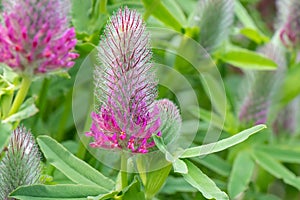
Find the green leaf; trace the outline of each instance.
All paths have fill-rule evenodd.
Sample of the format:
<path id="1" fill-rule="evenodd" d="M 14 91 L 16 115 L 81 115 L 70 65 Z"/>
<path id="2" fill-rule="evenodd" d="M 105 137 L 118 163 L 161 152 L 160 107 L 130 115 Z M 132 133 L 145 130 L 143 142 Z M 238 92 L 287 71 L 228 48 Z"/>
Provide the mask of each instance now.
<path id="1" fill-rule="evenodd" d="M 106 189 L 104 189 L 100 187 L 95 186 L 77 185 L 34 185 L 30 186 L 24 186 L 20 187 L 9 195 L 11 197 L 22 200 L 86 200 L 88 195 L 97 195 L 101 193 L 107 193 Z"/>
<path id="2" fill-rule="evenodd" d="M 204 145 L 196 147 L 189 148 L 185 150 L 183 154 L 179 157 L 183 158 L 187 158 L 205 155 L 221 151 L 244 141 L 250 136 L 266 128 L 266 126 L 264 125 L 258 125 L 251 128 L 245 130 L 231 137 L 221 140 L 217 142 Z"/>
<path id="3" fill-rule="evenodd" d="M 169 176 L 167 180 L 165 185 L 164 186 L 161 191 L 161 193 L 170 194 L 174 194 L 178 192 L 197 192 L 197 189 L 193 187 L 188 183 L 183 179 L 185 178 L 179 177 L 174 178 L 176 177 Z"/>
<path id="4" fill-rule="evenodd" d="M 72 5 L 72 23 L 78 32 L 85 32 L 86 30 L 86 24 L 90 23 L 89 22 L 89 18 L 88 14 L 91 8 L 91 0 L 82 1 L 80 0 L 73 0 Z"/>
<path id="5" fill-rule="evenodd" d="M 2 64 L 0 64 L 0 103 L 1 101 L 0 108 L 0 118 L 5 118 L 8 114 L 10 109 L 14 94 L 14 90 L 16 90 L 17 86 L 13 83 L 17 81 L 15 81 L 18 77 L 11 69 L 6 66 Z"/>
<path id="6" fill-rule="evenodd" d="M 179 2 L 167 0 L 161 0 L 163 5 L 168 9 L 173 16 L 177 19 L 179 23 L 183 25 L 187 23 L 187 20 L 185 15 L 182 9 L 178 3 Z"/>
<path id="7" fill-rule="evenodd" d="M 145 194 L 147 199 L 152 199 L 161 188 L 165 182 L 170 172 L 172 165 L 170 164 L 158 170 L 145 173 L 140 173 L 140 176 L 142 181 L 144 185 Z"/>
<path id="8" fill-rule="evenodd" d="M 275 159 L 283 162 L 294 163 L 300 164 L 300 149 L 294 146 L 286 146 L 282 147 L 275 145 L 277 146 L 261 146 L 257 147 L 257 151 L 258 149 L 259 151 L 267 154 Z"/>
<path id="9" fill-rule="evenodd" d="M 290 185 L 293 186 L 299 190 L 300 190 L 300 178 L 296 177 L 294 173 L 293 173 L 289 170 L 283 165 L 279 162 L 274 159 L 270 156 L 269 155 L 259 151 L 260 150 L 255 150 L 252 155 L 257 163 L 268 172 L 274 176 L 275 177 L 283 180 L 285 183 Z"/>
<path id="10" fill-rule="evenodd" d="M 112 192 L 105 194 L 101 194 L 95 197 L 90 196 L 89 195 L 87 199 L 90 200 L 104 200 L 111 199 L 119 193 L 118 191 L 112 191 Z"/>
<path id="11" fill-rule="evenodd" d="M 61 77 L 67 79 L 71 79 L 71 77 L 69 73 L 65 69 L 61 69 L 59 70 L 55 70 L 51 72 L 48 72 L 46 76 L 47 78 L 51 78 L 51 76 L 56 76 Z"/>
<path id="12" fill-rule="evenodd" d="M 4 123 L 0 121 L 0 154 L 2 151 L 2 150 L 4 147 L 8 142 L 12 131 L 12 127 L 11 124 L 5 123 Z M 0 155 L 1 157 L 1 154 Z"/>
<path id="13" fill-rule="evenodd" d="M 290 68 L 288 72 L 284 79 L 283 85 L 281 89 L 281 93 L 282 91 L 280 102 L 282 106 L 286 105 L 292 100 L 300 94 L 300 84 L 298 84 L 300 73 L 300 63 L 298 63 L 294 66 Z"/>
<path id="14" fill-rule="evenodd" d="M 172 162 L 173 168 L 174 168 L 174 172 L 186 174 L 187 172 L 187 168 L 184 162 L 181 160 L 175 157 L 167 151 L 167 149 L 162 138 L 156 135 L 152 137 L 154 138 L 155 143 L 156 145 L 161 152 L 165 154 L 166 158 L 167 161 Z"/>
<path id="15" fill-rule="evenodd" d="M 245 152 L 240 152 L 234 161 L 228 184 L 228 190 L 229 196 L 233 199 L 237 198 L 240 194 L 246 190 L 253 174 L 255 165 L 249 153 Z"/>
<path id="16" fill-rule="evenodd" d="M 191 9 L 192 11 L 196 6 L 198 2 L 193 0 L 188 0 L 184 1 L 180 0 L 176 0 L 177 3 L 181 8 L 187 15 L 191 13 Z"/>
<path id="17" fill-rule="evenodd" d="M 223 83 L 219 80 L 222 80 L 221 77 L 215 76 L 211 74 L 213 73 L 202 73 L 201 76 L 201 80 L 203 83 L 206 94 L 209 96 L 212 104 L 213 109 L 216 113 L 216 115 L 212 115 L 213 118 L 211 119 L 212 121 L 217 120 L 221 120 L 221 124 L 222 122 L 224 124 L 226 113 L 226 106 L 227 108 L 226 102 L 227 102 L 225 90 Z"/>
<path id="18" fill-rule="evenodd" d="M 92 43 L 88 42 L 84 42 L 86 43 L 77 43 L 76 50 L 79 50 L 77 51 L 81 52 L 81 54 L 85 53 L 87 54 L 89 53 L 97 47 Z"/>
<path id="19" fill-rule="evenodd" d="M 191 159 L 194 161 L 201 164 L 202 165 L 222 176 L 227 177 L 229 176 L 231 169 L 231 167 L 229 163 L 228 163 L 220 157 L 218 155 L 214 154 L 210 154 L 202 158 L 196 157 Z"/>
<path id="20" fill-rule="evenodd" d="M 47 136 L 38 136 L 37 141 L 44 155 L 49 162 L 71 180 L 76 183 L 80 184 L 89 185 L 100 186 L 107 189 L 109 192 L 114 186 L 114 182 L 93 168 L 83 161 L 79 159 L 72 154 L 68 151 L 60 144 L 53 139 Z"/>
<path id="21" fill-rule="evenodd" d="M 205 198 L 210 199 L 214 198 L 217 200 L 222 200 L 229 199 L 225 192 L 221 191 L 216 185 L 213 181 L 191 162 L 187 160 L 185 160 L 185 162 L 188 168 L 188 174 L 183 174 L 184 179 L 191 185 L 199 190 Z"/>
<path id="22" fill-rule="evenodd" d="M 141 190 L 141 185 L 136 176 L 131 184 L 123 190 L 122 200 L 145 200 L 145 196 L 143 192 Z"/>
<path id="23" fill-rule="evenodd" d="M 79 33 L 85 32 L 89 34 L 91 34 L 101 29 L 105 23 L 107 19 L 107 14 L 102 10 L 100 8 L 101 5 L 99 0 L 84 0 L 86 1 L 78 0 L 73 0 L 72 3 L 72 23 L 74 26 L 76 30 L 76 32 L 81 32 Z"/>
<path id="24" fill-rule="evenodd" d="M 17 73 L 14 71 L 8 66 L 2 63 L 0 63 L 0 74 L 2 74 L 1 79 L 10 84 L 13 84 L 10 86 L 15 87 L 17 86 L 14 85 L 19 77 Z"/>
<path id="25" fill-rule="evenodd" d="M 166 158 L 167 161 L 172 162 L 173 167 L 175 172 L 179 173 L 183 173 L 186 174 L 187 172 L 187 168 L 184 162 L 181 160 L 177 158 L 176 158 L 168 152 L 163 140 L 162 137 L 155 135 L 153 138 L 155 142 L 156 145 L 161 152 L 165 154 Z"/>
<path id="26" fill-rule="evenodd" d="M 34 102 L 36 100 L 33 98 L 29 98 L 22 104 L 18 112 L 10 116 L 3 120 L 4 123 L 10 123 L 23 120 L 24 119 L 28 118 L 34 115 L 38 112 L 38 110 Z"/>
<path id="27" fill-rule="evenodd" d="M 185 162 L 179 159 L 177 159 L 171 164 L 173 164 L 174 172 L 180 173 L 183 174 L 187 174 L 188 172 L 187 166 L 186 166 Z"/>
<path id="28" fill-rule="evenodd" d="M 156 135 L 153 135 L 153 139 L 155 143 L 157 148 L 163 153 L 165 154 L 166 158 L 166 160 L 170 162 L 173 162 L 177 159 L 167 151 L 167 148 L 163 140 L 163 138 Z"/>
<path id="29" fill-rule="evenodd" d="M 268 42 L 270 39 L 256 30 L 251 28 L 244 28 L 240 30 L 240 33 L 249 39 L 257 43 L 258 44 L 260 44 Z"/>
<path id="30" fill-rule="evenodd" d="M 251 17 L 241 3 L 237 0 L 235 0 L 235 13 L 240 22 L 244 25 L 245 29 L 242 29 L 241 33 L 248 37 L 250 39 L 258 43 L 259 42 L 268 42 L 269 40 L 269 39 L 265 34 L 260 31 Z"/>
<path id="31" fill-rule="evenodd" d="M 231 47 L 227 46 L 225 52 L 218 54 L 220 60 L 221 60 L 226 63 L 230 64 L 236 67 L 247 69 L 264 70 L 274 70 L 277 68 L 277 64 L 272 60 L 261 54 L 245 49 L 237 47 Z"/>
<path id="32" fill-rule="evenodd" d="M 152 136 L 157 148 L 163 153 L 166 154 L 167 150 L 162 137 L 155 135 Z"/>
<path id="33" fill-rule="evenodd" d="M 216 127 L 221 130 L 227 130 L 227 127 L 224 127 L 224 121 L 219 115 L 214 112 L 209 111 L 195 106 L 191 106 L 189 109 L 189 110 L 195 117 L 199 117 L 198 116 L 204 121 L 210 123 L 210 122 Z M 200 116 L 199 114 L 200 112 Z"/>
<path id="34" fill-rule="evenodd" d="M 146 19 L 151 15 L 152 15 L 156 18 L 162 22 L 166 25 L 175 29 L 176 31 L 181 32 L 182 27 L 183 28 L 176 16 L 161 2 L 161 0 L 142 0 L 143 3 L 146 10 L 144 17 Z M 174 3 L 176 2 L 171 1 Z"/>

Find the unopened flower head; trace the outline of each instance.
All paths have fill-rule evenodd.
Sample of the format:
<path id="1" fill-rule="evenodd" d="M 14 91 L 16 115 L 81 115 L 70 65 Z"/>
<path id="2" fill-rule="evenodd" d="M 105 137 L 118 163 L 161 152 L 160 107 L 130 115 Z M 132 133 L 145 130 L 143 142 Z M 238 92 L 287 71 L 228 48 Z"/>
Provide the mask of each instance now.
<path id="1" fill-rule="evenodd" d="M 164 99 L 156 101 L 156 105 L 158 106 L 160 114 L 161 122 L 161 128 L 160 128 L 162 135 L 165 144 L 169 144 L 177 140 L 178 139 L 181 128 L 182 123 L 182 119 L 177 106 L 171 101 L 167 99 Z"/>
<path id="2" fill-rule="evenodd" d="M 300 1 L 298 0 L 290 0 L 289 4 L 288 13 L 286 21 L 285 21 L 280 33 L 280 38 L 284 45 L 288 47 L 299 47 L 300 45 Z"/>
<path id="3" fill-rule="evenodd" d="M 70 4 L 69 0 L 3 0 L 3 21 L 0 25 L 0 61 L 6 64 L 18 72 L 28 74 L 34 74 L 44 73 L 63 68 L 71 68 L 74 64 L 73 59 L 77 58 L 78 54 L 71 52 L 76 44 L 75 33 L 74 28 L 68 28 L 69 24 L 68 15 Z"/>
<path id="4" fill-rule="evenodd" d="M 13 131 L 8 148 L 5 156 L 0 164 L 0 199 L 8 200 L 8 195 L 19 186 L 35 184 L 39 182 L 40 174 L 41 170 L 40 163 L 40 155 L 38 149 L 32 136 L 30 132 L 25 129 L 24 127 L 20 127 Z"/>
<path id="5" fill-rule="evenodd" d="M 151 137 L 154 133 L 160 135 L 159 129 L 160 125 L 159 110 L 154 101 L 157 94 L 156 88 L 157 84 L 152 70 L 151 57 L 151 51 L 149 45 L 149 37 L 145 30 L 145 26 L 140 15 L 135 11 L 126 8 L 123 10 L 121 9 L 113 15 L 107 25 L 100 43 L 99 54 L 100 65 L 94 70 L 95 95 L 99 104 L 97 111 L 92 113 L 93 122 L 90 131 L 86 134 L 94 138 L 94 142 L 90 143 L 92 147 L 99 147 L 109 149 L 117 148 L 130 150 L 135 153 L 147 153 L 155 144 Z"/>

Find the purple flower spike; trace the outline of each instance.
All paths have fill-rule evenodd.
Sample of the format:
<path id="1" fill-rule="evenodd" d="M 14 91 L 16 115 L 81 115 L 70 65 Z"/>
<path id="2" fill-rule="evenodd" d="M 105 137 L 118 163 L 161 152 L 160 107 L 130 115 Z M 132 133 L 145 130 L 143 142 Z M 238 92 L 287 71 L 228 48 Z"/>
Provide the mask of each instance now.
<path id="1" fill-rule="evenodd" d="M 290 0 L 288 6 L 288 14 L 285 22 L 284 23 L 283 27 L 280 32 L 280 38 L 283 44 L 288 47 L 299 47 L 300 43 L 300 13 L 300 1 L 298 0 Z"/>
<path id="2" fill-rule="evenodd" d="M 75 33 L 74 28 L 68 28 L 69 22 L 67 17 L 69 10 L 69 6 L 70 2 L 67 0 L 3 0 L 3 18 L 4 23 L 0 24 L 0 61 L 6 64 L 17 71 L 27 74 L 34 74 L 44 73 L 63 68 L 71 68 L 74 64 L 73 59 L 77 58 L 78 54 L 71 52 L 76 44 Z"/>
<path id="3" fill-rule="evenodd" d="M 120 9 L 110 20 L 104 32 L 104 35 L 100 42 L 99 54 L 100 66 L 97 66 L 94 72 L 95 89 L 95 93 L 100 108 L 97 112 L 93 112 L 91 116 L 93 120 L 90 132 L 85 134 L 94 138 L 94 142 L 90 143 L 92 147 L 96 147 L 110 149 L 126 149 L 136 153 L 146 153 L 155 145 L 151 137 L 154 133 L 160 135 L 159 131 L 160 125 L 159 111 L 158 107 L 154 104 L 154 100 L 157 94 L 156 88 L 157 84 L 155 80 L 150 61 L 151 57 L 151 51 L 149 47 L 149 37 L 145 30 L 145 26 L 139 14 L 135 11 L 130 10 L 126 7 L 124 10 Z"/>

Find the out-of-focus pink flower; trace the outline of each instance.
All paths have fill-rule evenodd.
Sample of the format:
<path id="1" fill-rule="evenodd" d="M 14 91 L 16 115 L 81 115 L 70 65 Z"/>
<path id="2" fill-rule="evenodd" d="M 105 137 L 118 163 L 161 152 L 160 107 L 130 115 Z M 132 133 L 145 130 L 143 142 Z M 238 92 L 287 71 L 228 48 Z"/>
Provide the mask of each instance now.
<path id="1" fill-rule="evenodd" d="M 270 43 L 260 49 L 259 52 L 264 55 L 270 59 L 274 60 L 278 66 L 276 71 L 249 71 L 247 74 L 251 79 L 248 90 L 246 94 L 244 94 L 244 98 L 239 111 L 239 117 L 240 121 L 246 125 L 260 124 L 264 124 L 268 122 L 268 118 L 270 113 L 270 109 L 272 104 L 272 100 L 274 97 L 274 93 L 278 88 L 281 84 L 282 76 L 284 73 L 286 65 L 283 53 L 276 45 Z"/>
<path id="2" fill-rule="evenodd" d="M 34 74 L 44 73 L 63 68 L 71 68 L 74 64 L 73 59 L 77 58 L 78 54 L 71 52 L 76 44 L 75 33 L 74 28 L 68 28 L 69 24 L 68 15 L 70 3 L 68 0 L 3 0 L 3 22 L 0 26 L 0 61 L 6 64 L 20 73 L 31 74 L 36 73 Z"/>
<path id="3" fill-rule="evenodd" d="M 96 112 L 92 112 L 92 125 L 90 131 L 86 135 L 94 138 L 94 142 L 90 143 L 92 147 L 97 147 L 109 149 L 126 149 L 136 153 L 147 153 L 155 144 L 152 138 L 153 134 L 161 135 L 159 129 L 161 124 L 158 107 L 154 101 L 157 93 L 156 89 L 157 83 L 154 77 L 150 61 L 151 57 L 151 51 L 149 47 L 149 37 L 145 30 L 145 26 L 139 14 L 126 8 L 124 10 L 120 9 L 116 14 L 111 17 L 110 21 L 106 27 L 104 34 L 100 42 L 99 53 L 100 66 L 97 66 L 94 72 L 95 86 L 95 94 L 100 104 L 100 109 Z"/>
<path id="4" fill-rule="evenodd" d="M 286 21 L 285 21 L 283 26 L 281 29 L 280 34 L 280 38 L 283 44 L 288 47 L 299 47 L 300 43 L 300 1 L 298 0 L 291 0 L 288 7 L 288 13 Z"/>

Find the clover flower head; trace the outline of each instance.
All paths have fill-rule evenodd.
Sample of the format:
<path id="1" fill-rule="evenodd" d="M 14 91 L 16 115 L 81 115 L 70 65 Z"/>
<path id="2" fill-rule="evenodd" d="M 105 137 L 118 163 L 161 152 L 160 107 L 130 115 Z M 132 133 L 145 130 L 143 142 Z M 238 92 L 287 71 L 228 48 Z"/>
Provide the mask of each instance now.
<path id="1" fill-rule="evenodd" d="M 96 67 L 94 73 L 95 93 L 99 106 L 96 112 L 92 112 L 92 123 L 90 131 L 86 135 L 94 138 L 94 142 L 90 144 L 93 147 L 97 147 L 109 149 L 126 149 L 134 153 L 147 153 L 155 144 L 152 138 L 153 133 L 160 135 L 159 129 L 160 123 L 159 110 L 154 101 L 157 95 L 156 87 L 157 85 L 152 68 L 151 57 L 151 51 L 149 47 L 149 36 L 146 32 L 144 23 L 140 15 L 135 10 L 130 10 L 126 7 L 125 9 L 121 9 L 112 16 L 105 29 L 104 34 L 100 41 L 99 54 L 100 65 Z"/>
<path id="2" fill-rule="evenodd" d="M 67 0 L 3 0 L 3 23 L 0 22 L 0 61 L 6 64 L 18 72 L 28 74 L 40 74 L 59 69 L 72 67 L 75 64 L 72 60 L 78 57 L 78 54 L 71 52 L 76 44 L 75 33 L 74 28 L 68 28 L 69 23 L 68 16 L 70 2 Z"/>
<path id="3" fill-rule="evenodd" d="M 32 135 L 24 127 L 20 127 L 13 131 L 7 151 L 5 156 L 0 164 L 0 199 L 8 200 L 8 195 L 19 186 L 35 184 L 39 182 L 40 174 L 41 170 L 40 163 L 40 155 Z"/>
<path id="4" fill-rule="evenodd" d="M 246 125 L 255 124 L 263 124 L 267 123 L 271 106 L 272 104 L 272 100 L 278 88 L 281 84 L 282 77 L 285 71 L 286 64 L 283 51 L 274 44 L 270 43 L 263 47 L 258 50 L 258 52 L 270 59 L 272 59 L 277 65 L 277 71 L 250 71 L 246 74 L 252 78 L 249 85 L 250 86 L 248 90 L 242 90 L 247 93 L 245 94 L 239 112 L 239 117 L 240 121 Z"/>
<path id="5" fill-rule="evenodd" d="M 296 0 L 291 0 L 288 5 L 288 12 L 286 20 L 280 32 L 280 38 L 283 44 L 288 47 L 299 47 L 300 43 L 300 1 Z"/>

